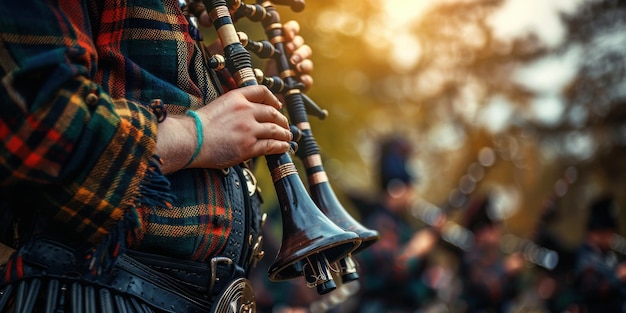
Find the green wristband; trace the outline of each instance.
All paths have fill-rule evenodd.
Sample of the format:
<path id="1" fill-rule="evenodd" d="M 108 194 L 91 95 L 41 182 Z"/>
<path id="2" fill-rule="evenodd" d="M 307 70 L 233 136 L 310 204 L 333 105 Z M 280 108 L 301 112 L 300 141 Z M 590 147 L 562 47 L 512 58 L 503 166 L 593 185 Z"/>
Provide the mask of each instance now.
<path id="1" fill-rule="evenodd" d="M 201 149 L 203 142 L 202 122 L 199 116 L 195 111 L 189 110 L 185 114 L 194 118 L 196 127 L 197 137 L 197 145 L 194 152 L 189 160 L 183 167 L 184 169 L 188 166 L 195 160 L 199 153 Z"/>

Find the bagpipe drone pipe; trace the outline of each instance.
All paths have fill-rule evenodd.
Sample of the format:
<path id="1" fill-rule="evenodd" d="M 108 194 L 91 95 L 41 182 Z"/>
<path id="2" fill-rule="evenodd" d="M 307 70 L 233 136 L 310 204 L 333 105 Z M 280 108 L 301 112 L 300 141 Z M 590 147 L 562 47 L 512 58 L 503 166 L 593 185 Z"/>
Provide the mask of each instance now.
<path id="1" fill-rule="evenodd" d="M 323 166 L 318 145 L 313 136 L 307 114 L 325 117 L 326 112 L 320 109 L 305 95 L 296 70 L 292 68 L 285 46 L 280 16 L 274 4 L 289 5 L 294 12 L 304 10 L 304 1 L 259 1 L 254 4 L 246 4 L 239 0 L 203 0 L 221 43 L 224 55 L 213 59 L 210 66 L 218 70 L 223 67 L 232 75 L 238 87 L 261 84 L 266 85 L 273 93 L 283 95 L 296 142 L 295 154 L 305 166 L 308 180 L 307 190 L 289 153 L 265 156 L 280 206 L 283 232 L 281 246 L 275 259 L 267 272 L 271 281 L 282 281 L 304 276 L 308 287 L 316 287 L 318 294 L 325 294 L 337 288 L 331 270 L 341 277 L 343 284 L 359 278 L 352 255 L 368 247 L 379 238 L 379 232 L 363 227 L 342 206 L 333 191 Z M 233 21 L 245 18 L 262 25 L 268 40 L 256 41 L 251 40 L 243 33 L 237 32 Z M 251 51 L 261 58 L 272 58 L 276 63 L 279 76 L 267 77 L 259 70 L 252 67 Z"/>

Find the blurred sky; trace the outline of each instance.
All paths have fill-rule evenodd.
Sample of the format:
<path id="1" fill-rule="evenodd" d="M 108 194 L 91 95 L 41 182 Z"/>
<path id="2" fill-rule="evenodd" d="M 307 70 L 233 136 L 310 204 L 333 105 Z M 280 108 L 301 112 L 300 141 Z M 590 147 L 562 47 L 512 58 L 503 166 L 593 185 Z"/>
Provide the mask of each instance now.
<path id="1" fill-rule="evenodd" d="M 499 156 L 508 166 L 501 166 L 487 178 L 492 187 L 507 191 L 520 207 L 537 208 L 559 178 L 559 167 L 569 163 L 586 167 L 590 161 L 598 162 L 597 156 L 606 152 L 612 138 L 590 126 L 601 103 L 591 100 L 591 104 L 575 105 L 570 91 L 583 72 L 602 78 L 615 64 L 606 61 L 607 54 L 625 55 L 622 51 L 626 43 L 626 33 L 619 23 L 595 32 L 590 42 L 582 43 L 571 39 L 575 33 L 564 19 L 576 17 L 591 4 L 611 2 L 596 0 L 380 0 L 357 1 L 336 1 L 332 6 L 319 5 L 314 26 L 321 40 L 314 52 L 327 58 L 316 64 L 316 89 L 325 91 L 321 95 L 333 118 L 342 118 L 341 124 L 353 126 L 360 130 L 346 129 L 356 134 L 349 137 L 359 154 L 342 154 L 337 146 L 343 133 L 324 133 L 318 137 L 324 150 L 331 150 L 337 165 L 328 170 L 343 188 L 365 189 L 364 182 L 375 174 L 373 161 L 376 150 L 376 135 L 403 131 L 413 138 L 420 153 L 413 164 L 421 177 L 421 189 L 431 201 L 441 204 L 452 190 L 483 145 L 499 150 Z M 606 93 L 609 100 L 626 94 L 623 82 L 607 86 L 605 91 L 590 85 L 591 93 Z M 588 182 L 583 197 L 577 199 L 581 207 L 590 195 L 606 187 L 607 182 Z M 525 42 L 530 52 L 522 58 L 507 55 L 515 49 L 520 49 L 520 42 Z M 337 38 L 358 38 L 365 47 L 353 47 Z M 352 95 L 329 91 L 343 79 L 342 84 Z M 377 67 L 377 72 L 372 74 L 373 59 L 383 60 L 387 67 Z M 594 174 L 584 172 L 580 175 L 592 180 Z M 478 56 L 467 53 L 482 53 L 486 51 L 492 54 Z M 485 77 L 482 71 L 488 75 L 500 73 L 500 77 Z M 483 15 L 487 31 L 481 28 Z M 490 137 L 481 137 L 481 131 L 486 131 Z M 349 64 L 344 68 L 338 69 L 338 64 Z M 501 51 L 494 51 L 493 41 Z M 359 158 L 366 161 L 364 170 Z M 528 215 L 528 223 L 532 223 L 532 215 Z M 583 217 L 582 206 L 577 213 Z M 471 69 L 468 62 L 475 62 Z M 315 128 L 318 134 L 324 130 Z M 351 124 L 350 119 L 360 122 Z"/>
<path id="2" fill-rule="evenodd" d="M 505 43 L 530 36 L 536 36 L 547 49 L 555 49 L 564 43 L 568 34 L 562 15 L 573 15 L 584 2 L 591 2 L 595 0 L 507 0 L 488 18 L 487 23 L 490 27 L 494 37 Z M 580 65 L 582 55 L 579 47 L 573 47 L 560 54 L 546 57 L 518 70 L 514 78 L 517 83 L 537 92 L 538 96 L 533 105 L 533 112 L 537 120 L 551 126 L 560 119 L 564 108 L 562 95 L 563 87 L 574 79 Z M 411 69 L 420 59 L 420 44 L 408 25 L 428 13 L 429 9 L 442 3 L 485 2 L 481 0 L 443 0 L 421 1 L 391 0 L 381 2 L 386 13 L 383 18 L 384 22 L 368 28 L 371 43 L 378 46 L 385 37 L 389 41 L 386 46 L 392 47 L 394 66 L 397 71 L 403 71 L 403 68 Z M 506 102 L 496 100 L 486 113 L 489 126 L 494 133 L 503 128 L 512 111 Z"/>

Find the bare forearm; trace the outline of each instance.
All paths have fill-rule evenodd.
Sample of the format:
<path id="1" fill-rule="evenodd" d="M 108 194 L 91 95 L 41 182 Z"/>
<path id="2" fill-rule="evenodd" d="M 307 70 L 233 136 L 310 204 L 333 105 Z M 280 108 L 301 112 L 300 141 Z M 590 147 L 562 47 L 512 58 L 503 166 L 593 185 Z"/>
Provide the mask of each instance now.
<path id="1" fill-rule="evenodd" d="M 169 116 L 163 122 L 159 124 L 156 153 L 163 161 L 162 171 L 167 174 L 180 170 L 188 161 L 192 156 L 197 144 L 197 136 L 193 118 L 188 116 Z"/>

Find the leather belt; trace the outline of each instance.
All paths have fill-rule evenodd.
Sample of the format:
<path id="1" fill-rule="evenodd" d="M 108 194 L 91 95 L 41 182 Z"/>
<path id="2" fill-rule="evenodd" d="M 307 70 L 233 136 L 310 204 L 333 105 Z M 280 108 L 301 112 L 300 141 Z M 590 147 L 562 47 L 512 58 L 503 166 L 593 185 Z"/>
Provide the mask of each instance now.
<path id="1" fill-rule="evenodd" d="M 106 312 L 106 310 L 93 311 L 89 309 L 97 302 L 99 307 L 131 305 L 135 302 L 139 305 L 150 308 L 147 312 L 170 312 L 193 313 L 207 312 L 211 308 L 216 295 L 230 283 L 238 273 L 233 263 L 223 262 L 201 269 L 197 264 L 192 268 L 188 268 L 185 274 L 179 269 L 190 263 L 177 265 L 177 269 L 163 259 L 155 261 L 162 267 L 169 269 L 169 273 L 177 272 L 182 276 L 197 275 L 189 281 L 197 283 L 201 289 L 190 289 L 188 285 L 173 276 L 163 274 L 126 254 L 121 255 L 116 259 L 109 272 L 90 278 L 83 275 L 87 266 L 86 262 L 74 249 L 55 241 L 44 238 L 37 238 L 22 247 L 15 258 L 19 258 L 21 277 L 15 281 L 0 286 L 0 312 L 7 308 L 1 308 L 12 296 L 16 297 L 16 303 L 23 307 L 34 306 L 36 299 L 48 298 L 46 307 L 63 305 L 59 299 L 64 290 L 70 294 L 65 304 L 83 308 L 78 312 Z M 210 289 L 211 277 L 215 278 L 215 287 L 210 295 L 201 293 L 202 289 Z M 55 295 L 52 297 L 38 296 L 40 291 Z M 4 270 L 11 271 L 11 262 Z M 199 270 L 197 274 L 191 274 L 191 270 Z M 149 256 L 143 253 L 142 257 Z"/>
<path id="2" fill-rule="evenodd" d="M 236 278 L 245 276 L 243 269 L 232 262 L 229 258 L 223 257 L 214 257 L 209 264 L 176 259 L 158 255 L 129 250 L 127 253 L 129 257 L 138 261 L 142 264 L 157 272 L 164 274 L 175 280 L 181 285 L 200 296 L 204 296 L 208 295 L 212 298 L 219 294 L 228 284 L 232 280 Z"/>

